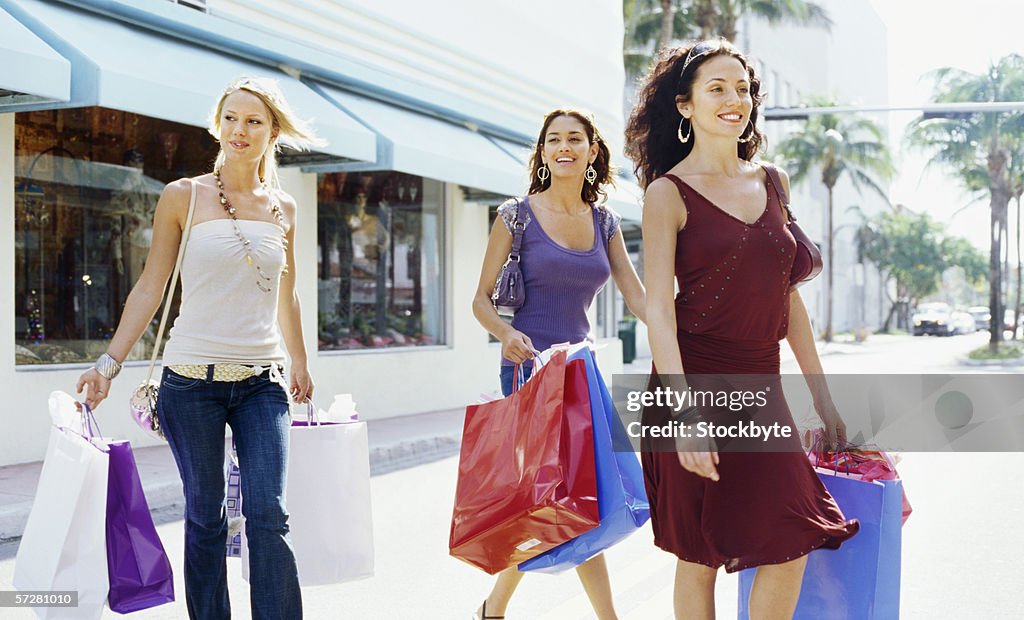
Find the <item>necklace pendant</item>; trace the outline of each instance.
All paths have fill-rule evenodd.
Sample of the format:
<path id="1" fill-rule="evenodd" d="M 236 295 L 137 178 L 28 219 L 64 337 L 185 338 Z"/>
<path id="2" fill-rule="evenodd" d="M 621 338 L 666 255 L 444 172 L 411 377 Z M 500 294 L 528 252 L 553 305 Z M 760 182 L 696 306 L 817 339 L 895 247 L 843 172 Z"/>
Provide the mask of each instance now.
<path id="1" fill-rule="evenodd" d="M 251 255 L 247 254 L 246 257 L 246 259 L 249 265 L 253 265 L 253 259 Z"/>

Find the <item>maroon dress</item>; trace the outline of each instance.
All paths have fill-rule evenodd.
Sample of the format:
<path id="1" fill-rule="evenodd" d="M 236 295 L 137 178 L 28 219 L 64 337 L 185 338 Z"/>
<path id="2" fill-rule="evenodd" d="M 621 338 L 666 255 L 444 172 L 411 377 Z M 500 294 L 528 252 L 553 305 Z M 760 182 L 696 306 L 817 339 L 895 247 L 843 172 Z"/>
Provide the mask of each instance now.
<path id="1" fill-rule="evenodd" d="M 732 572 L 764 564 L 778 564 L 800 557 L 819 547 L 836 548 L 860 529 L 857 521 L 847 521 L 798 446 L 790 452 L 719 452 L 719 481 L 715 482 L 683 469 L 675 452 L 643 452 L 642 459 L 656 545 L 681 559 Z M 680 292 L 676 299 L 677 338 L 685 374 L 779 374 L 779 341 L 786 336 L 788 326 L 790 274 L 806 267 L 793 264 L 797 244 L 787 229 L 777 193 L 766 177 L 767 205 L 757 221 L 748 224 L 722 210 L 676 176 L 667 176 L 678 188 L 687 209 L 687 221 L 677 238 L 675 272 Z M 782 398 L 771 416 L 792 426 L 792 416 Z"/>

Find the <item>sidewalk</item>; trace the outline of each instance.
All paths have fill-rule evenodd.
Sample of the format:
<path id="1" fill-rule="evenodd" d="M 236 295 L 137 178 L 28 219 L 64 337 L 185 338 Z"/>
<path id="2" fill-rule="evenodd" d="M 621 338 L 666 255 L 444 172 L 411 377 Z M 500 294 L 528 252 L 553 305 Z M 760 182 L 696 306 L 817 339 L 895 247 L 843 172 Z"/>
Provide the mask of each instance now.
<path id="1" fill-rule="evenodd" d="M 438 460 L 458 453 L 462 434 L 464 409 L 453 410 L 367 421 L 371 475 L 377 475 Z M 43 462 L 0 467 L 0 544 L 20 538 L 29 514 Z M 170 512 L 175 506 L 183 507 L 183 495 L 178 471 L 166 443 L 158 446 L 135 449 L 134 453 L 147 500 L 152 512 Z"/>
<path id="2" fill-rule="evenodd" d="M 452 410 L 367 421 L 369 440 L 371 475 L 378 475 L 435 461 L 459 453 L 465 409 Z M 0 544 L 20 538 L 30 510 L 41 469 L 42 462 L 0 467 Z M 147 500 L 152 512 L 170 513 L 183 506 L 182 490 L 176 466 L 167 446 L 163 445 L 136 449 L 135 455 Z M 852 352 L 863 346 L 852 342 L 835 342 L 828 345 L 818 342 L 819 354 L 826 355 Z M 623 374 L 650 373 L 651 357 L 644 357 L 624 366 Z M 783 343 L 781 354 L 783 364 L 793 361 L 792 351 Z"/>

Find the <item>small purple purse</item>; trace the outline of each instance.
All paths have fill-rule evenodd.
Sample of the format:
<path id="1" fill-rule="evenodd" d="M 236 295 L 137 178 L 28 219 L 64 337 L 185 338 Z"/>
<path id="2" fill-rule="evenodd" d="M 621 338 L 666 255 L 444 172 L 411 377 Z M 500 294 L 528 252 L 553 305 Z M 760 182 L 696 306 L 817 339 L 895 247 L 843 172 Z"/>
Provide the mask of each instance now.
<path id="1" fill-rule="evenodd" d="M 787 226 L 797 245 L 793 268 L 790 279 L 791 288 L 797 288 L 817 277 L 823 269 L 823 261 L 821 253 L 818 247 L 807 235 L 797 223 L 790 208 L 788 195 L 781 181 L 778 170 L 774 166 L 768 165 L 763 165 L 768 176 L 782 201 L 782 205 L 787 215 Z"/>
<path id="2" fill-rule="evenodd" d="M 522 307 L 525 302 L 525 288 L 520 265 L 521 259 L 520 253 L 525 224 L 522 214 L 523 202 L 517 200 L 516 209 L 516 216 L 512 227 L 513 241 L 512 247 L 507 259 L 502 268 L 496 281 L 491 297 L 491 301 L 499 315 L 514 316 L 515 312 Z"/>

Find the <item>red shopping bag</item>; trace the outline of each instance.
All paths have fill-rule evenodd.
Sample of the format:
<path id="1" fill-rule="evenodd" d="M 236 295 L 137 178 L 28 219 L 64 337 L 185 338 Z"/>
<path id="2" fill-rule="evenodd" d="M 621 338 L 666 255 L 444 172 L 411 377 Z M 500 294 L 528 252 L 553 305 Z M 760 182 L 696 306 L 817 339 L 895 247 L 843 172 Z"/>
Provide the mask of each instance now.
<path id="1" fill-rule="evenodd" d="M 592 423 L 585 364 L 582 359 L 567 363 L 565 351 L 556 353 L 521 390 L 504 399 L 467 407 L 449 545 L 450 554 L 492 574 L 531 558 L 598 526 L 599 520 Z"/>

